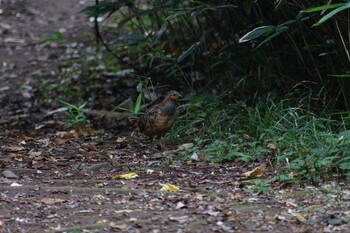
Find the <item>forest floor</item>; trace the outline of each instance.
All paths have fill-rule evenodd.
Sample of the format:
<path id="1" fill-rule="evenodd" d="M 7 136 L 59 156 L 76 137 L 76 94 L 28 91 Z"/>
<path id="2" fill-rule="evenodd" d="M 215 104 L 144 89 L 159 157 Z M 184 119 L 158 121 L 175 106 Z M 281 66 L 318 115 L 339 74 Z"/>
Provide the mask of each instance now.
<path id="1" fill-rule="evenodd" d="M 143 137 L 131 137 L 129 133 L 107 132 L 95 127 L 93 132 L 86 136 L 77 137 L 61 126 L 62 119 L 51 113 L 58 108 L 38 99 L 43 90 L 38 80 L 52 79 L 52 74 L 62 72 L 61 62 L 80 56 L 85 46 L 94 44 L 92 24 L 84 15 L 76 13 L 95 1 L 45 0 L 32 1 L 16 0 L 0 1 L 0 105 L 0 232 L 273 232 L 350 232 L 350 192 L 348 183 L 340 181 L 331 181 L 314 185 L 273 183 L 269 192 L 247 192 L 250 181 L 240 179 L 241 175 L 259 165 L 254 163 L 250 168 L 244 168 L 238 163 L 213 163 L 195 160 L 184 164 L 178 154 L 192 144 L 177 145 L 165 140 L 162 152 L 155 152 Z M 54 35 L 59 29 L 66 39 L 62 42 L 41 43 L 43 39 Z M 181 188 L 176 192 L 159 191 L 166 182 Z M 115 179 L 116 175 L 132 172 L 139 174 L 135 179 Z M 262 178 L 267 180 L 275 174 L 272 168 L 267 168 Z"/>

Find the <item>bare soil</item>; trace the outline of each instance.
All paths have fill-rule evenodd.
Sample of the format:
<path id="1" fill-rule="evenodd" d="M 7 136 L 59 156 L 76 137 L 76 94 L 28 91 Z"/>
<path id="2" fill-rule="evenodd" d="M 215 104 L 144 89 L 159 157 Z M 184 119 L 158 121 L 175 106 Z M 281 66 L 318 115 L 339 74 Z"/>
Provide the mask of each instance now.
<path id="1" fill-rule="evenodd" d="M 241 179 L 241 174 L 259 165 L 253 164 L 247 168 L 238 163 L 227 163 L 215 164 L 204 161 L 183 162 L 180 153 L 186 153 L 186 149 L 179 150 L 177 144 L 165 139 L 161 151 L 157 151 L 142 137 L 130 136 L 129 132 L 120 133 L 115 131 L 107 132 L 95 127 L 92 133 L 79 137 L 62 127 L 60 118 L 48 113 L 56 107 L 38 100 L 38 93 L 42 93 L 39 79 L 52 79 L 52 74 L 62 72 L 61 61 L 79 56 L 85 47 L 94 43 L 92 24 L 78 11 L 95 1 L 47 0 L 28 1 L 20 0 L 0 0 L 0 137 L 0 232 L 349 232 L 350 210 L 350 192 L 348 183 L 335 181 L 309 186 L 302 184 L 273 183 L 269 192 L 247 192 L 247 188 L 253 182 Z M 64 42 L 41 43 L 43 39 L 54 35 L 59 29 L 65 37 Z M 166 182 L 180 187 L 180 191 L 174 192 L 159 191 Z M 115 179 L 115 175 L 132 172 L 139 174 L 135 179 Z M 261 179 L 267 180 L 274 175 L 274 169 L 270 165 Z"/>

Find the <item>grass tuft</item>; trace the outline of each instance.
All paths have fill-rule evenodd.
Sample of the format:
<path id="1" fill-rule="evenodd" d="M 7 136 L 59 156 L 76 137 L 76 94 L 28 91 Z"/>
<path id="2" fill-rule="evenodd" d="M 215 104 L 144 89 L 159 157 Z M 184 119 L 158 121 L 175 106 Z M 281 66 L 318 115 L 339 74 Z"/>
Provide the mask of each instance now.
<path id="1" fill-rule="evenodd" d="M 213 162 L 237 161 L 250 162 L 262 162 L 268 160 L 280 173 L 281 179 L 306 179 L 315 183 L 321 178 L 327 176 L 350 176 L 350 132 L 346 126 L 346 120 L 333 120 L 316 114 L 307 110 L 301 106 L 294 106 L 290 99 L 276 100 L 269 97 L 257 99 L 252 103 L 241 101 L 231 104 L 226 103 L 227 95 L 217 96 L 208 96 L 197 97 L 194 102 L 183 105 L 179 108 L 180 116 L 169 136 L 174 139 L 180 137 L 177 135 L 185 135 L 195 143 L 195 147 L 188 153 L 184 154 L 184 159 L 189 159 L 194 151 Z"/>

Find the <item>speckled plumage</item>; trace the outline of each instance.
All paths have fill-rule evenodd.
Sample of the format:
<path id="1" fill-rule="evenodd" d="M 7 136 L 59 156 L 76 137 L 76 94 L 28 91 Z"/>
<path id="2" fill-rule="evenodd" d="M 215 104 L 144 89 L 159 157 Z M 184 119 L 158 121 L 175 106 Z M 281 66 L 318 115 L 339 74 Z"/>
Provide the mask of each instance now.
<path id="1" fill-rule="evenodd" d="M 178 92 L 174 91 L 170 91 L 161 103 L 154 106 L 147 110 L 144 115 L 140 117 L 139 122 L 139 128 L 142 133 L 150 137 L 151 141 L 155 135 L 158 139 L 165 133 L 170 130 L 175 120 L 176 106 L 175 101 L 182 96 Z"/>

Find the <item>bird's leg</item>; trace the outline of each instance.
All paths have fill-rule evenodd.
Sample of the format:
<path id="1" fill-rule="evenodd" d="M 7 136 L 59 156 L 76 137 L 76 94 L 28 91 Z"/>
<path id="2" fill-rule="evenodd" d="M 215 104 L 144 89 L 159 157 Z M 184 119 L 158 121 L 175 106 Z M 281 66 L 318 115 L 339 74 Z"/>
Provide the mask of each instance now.
<path id="1" fill-rule="evenodd" d="M 160 150 L 166 149 L 164 150 L 168 149 L 163 145 L 161 137 L 161 133 L 159 136 L 158 134 L 156 138 L 158 139 L 158 145 Z"/>
<path id="2" fill-rule="evenodd" d="M 154 151 L 159 152 L 159 149 L 158 151 L 154 144 L 153 136 L 150 136 L 150 149 L 152 150 L 156 150 Z"/>

